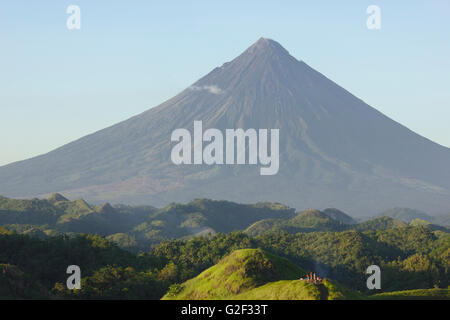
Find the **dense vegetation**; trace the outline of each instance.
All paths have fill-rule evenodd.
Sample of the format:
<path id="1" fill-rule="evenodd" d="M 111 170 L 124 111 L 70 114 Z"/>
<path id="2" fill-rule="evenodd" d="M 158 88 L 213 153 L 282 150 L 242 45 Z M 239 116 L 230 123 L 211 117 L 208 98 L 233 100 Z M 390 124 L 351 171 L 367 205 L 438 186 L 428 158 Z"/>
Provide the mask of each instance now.
<path id="1" fill-rule="evenodd" d="M 229 292 L 233 292 L 233 298 L 315 298 L 319 292 L 321 298 L 356 298 L 374 293 L 367 290 L 365 269 L 374 263 L 382 268 L 382 293 L 372 298 L 409 298 L 414 296 L 413 291 L 399 292 L 406 290 L 431 289 L 426 291 L 416 291 L 419 297 L 447 297 L 450 275 L 450 235 L 447 228 L 416 219 L 408 223 L 393 218 L 381 217 L 358 223 L 337 209 L 313 210 L 298 213 L 280 204 L 263 203 L 254 205 L 241 205 L 228 202 L 199 199 L 185 205 L 172 204 L 165 208 L 116 206 L 93 206 L 81 200 L 70 201 L 57 194 L 46 200 L 14 200 L 0 197 L 0 284 L 0 298 L 159 299 L 164 296 L 185 294 L 177 297 L 202 297 L 202 288 L 208 288 L 212 283 L 221 284 L 231 270 L 234 278 L 215 289 L 216 293 L 206 290 L 215 297 L 225 298 Z M 82 270 L 82 290 L 66 290 L 66 268 L 70 265 L 79 265 Z M 324 283 L 325 288 L 308 286 L 295 280 L 304 271 L 313 271 L 332 280 Z M 220 268 L 227 258 L 239 262 L 225 272 Z M 263 264 L 251 262 L 256 269 L 248 269 L 245 261 L 255 259 Z M 219 273 L 204 271 L 211 267 Z M 200 284 L 196 279 L 206 274 Z M 247 256 L 248 251 L 258 253 Z M 209 232 L 193 232 L 205 229 Z M 100 225 L 98 232 L 92 232 Z M 249 251 L 239 249 L 259 249 Z"/>
<path id="2" fill-rule="evenodd" d="M 353 289 L 368 293 L 364 288 L 366 277 L 364 273 L 366 266 L 377 262 L 383 270 L 382 287 L 384 291 L 439 287 L 447 288 L 449 284 L 450 237 L 447 233 L 436 234 L 423 227 L 409 227 L 404 229 L 373 231 L 359 233 L 355 231 L 316 233 L 305 234 L 271 233 L 252 238 L 243 233 L 218 234 L 212 237 L 202 237 L 185 240 L 164 241 L 149 252 L 135 255 L 121 249 L 101 236 L 82 235 L 74 237 L 56 237 L 40 239 L 25 235 L 9 234 L 0 235 L 0 263 L 13 265 L 27 277 L 26 283 L 30 283 L 29 291 L 17 296 L 22 298 L 33 297 L 33 292 L 43 292 L 38 288 L 45 287 L 48 297 L 53 296 L 71 298 L 140 298 L 157 299 L 163 296 L 167 291 L 192 278 L 219 262 L 223 257 L 241 248 L 263 248 L 267 252 L 272 252 L 291 259 L 296 265 L 333 279 Z M 72 292 L 65 289 L 66 267 L 74 263 L 82 267 L 82 289 Z M 2 298 L 11 296 L 5 293 Z"/>
<path id="3" fill-rule="evenodd" d="M 83 234 L 96 234 L 104 236 L 117 243 L 122 247 L 136 253 L 140 250 L 147 251 L 150 247 L 166 239 L 190 237 L 219 232 L 230 232 L 236 230 L 243 230 L 256 221 L 269 218 L 291 218 L 294 214 L 294 210 L 278 203 L 261 203 L 250 205 L 239 204 L 226 201 L 214 201 L 206 199 L 198 199 L 183 205 L 174 203 L 160 210 L 150 206 L 139 206 L 111 205 L 107 203 L 98 206 L 89 204 L 81 199 L 70 201 L 59 194 L 54 194 L 48 199 L 17 200 L 0 197 L 0 225 L 22 234 L 28 234 L 42 238 L 49 236 Z"/>

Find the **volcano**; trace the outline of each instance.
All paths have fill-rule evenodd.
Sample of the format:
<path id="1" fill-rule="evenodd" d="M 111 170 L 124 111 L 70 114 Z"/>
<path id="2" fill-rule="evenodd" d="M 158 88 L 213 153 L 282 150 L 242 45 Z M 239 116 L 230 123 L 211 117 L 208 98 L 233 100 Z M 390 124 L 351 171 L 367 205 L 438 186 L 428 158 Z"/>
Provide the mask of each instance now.
<path id="1" fill-rule="evenodd" d="M 235 59 L 217 68 L 171 99 L 134 117 L 65 145 L 46 154 L 0 167 L 0 194 L 11 197 L 33 197 L 58 192 L 72 198 L 81 197 L 94 202 L 105 202 L 162 205 L 172 202 L 183 202 L 198 198 L 223 199 L 246 203 L 265 201 L 277 201 L 299 209 L 336 207 L 355 215 L 370 215 L 392 207 L 413 207 L 433 214 L 448 212 L 450 208 L 450 150 L 423 137 L 387 117 L 304 63 L 291 56 L 281 45 L 271 39 L 261 38 Z M 253 128 L 279 129 L 279 172 L 272 176 L 260 176 L 258 167 L 246 165 L 175 165 L 171 160 L 171 133 L 178 128 L 192 129 L 194 121 L 202 121 L 204 129 Z"/>

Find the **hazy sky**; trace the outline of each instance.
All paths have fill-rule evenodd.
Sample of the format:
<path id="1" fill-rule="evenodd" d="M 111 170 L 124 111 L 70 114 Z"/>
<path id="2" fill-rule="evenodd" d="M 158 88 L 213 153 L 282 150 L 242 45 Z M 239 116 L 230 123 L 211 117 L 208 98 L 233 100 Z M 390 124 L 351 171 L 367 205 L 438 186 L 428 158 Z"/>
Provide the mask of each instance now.
<path id="1" fill-rule="evenodd" d="M 412 1 L 281 1 L 210 1 L 39 0 L 1 0 L 0 6 L 0 165 L 42 154 L 71 141 L 137 114 L 168 99 L 216 67 L 235 57 L 262 36 L 276 40 L 298 59 L 302 60 L 375 108 L 420 134 L 450 148 L 450 0 Z M 373 3 L 381 8 L 381 30 L 368 30 L 366 8 Z M 78 5 L 81 10 L 81 30 L 67 30 L 68 5 Z"/>

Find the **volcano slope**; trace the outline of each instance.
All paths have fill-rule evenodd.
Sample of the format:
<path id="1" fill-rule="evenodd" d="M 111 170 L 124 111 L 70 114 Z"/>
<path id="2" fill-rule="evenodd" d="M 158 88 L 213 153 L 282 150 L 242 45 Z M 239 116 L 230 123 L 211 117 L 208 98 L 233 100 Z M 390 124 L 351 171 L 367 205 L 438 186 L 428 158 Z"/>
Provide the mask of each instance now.
<path id="1" fill-rule="evenodd" d="M 0 194 L 9 197 L 29 197 L 61 192 L 72 198 L 82 197 L 88 201 L 139 204 L 145 203 L 160 206 L 173 202 L 185 202 L 197 198 L 207 198 L 247 203 L 264 201 L 281 202 L 298 209 L 336 207 L 355 215 L 371 215 L 393 207 L 411 207 L 431 213 L 447 213 L 450 207 L 450 149 L 439 145 L 417 134 L 374 109 L 323 75 L 292 56 L 278 43 L 269 39 L 261 38 L 236 58 L 217 68 L 171 99 L 134 117 L 70 143 L 41 156 L 0 167 Z M 274 176 L 261 176 L 259 165 L 175 165 L 170 158 L 172 147 L 171 134 L 175 129 L 184 128 L 192 132 L 194 121 L 202 121 L 203 129 L 215 128 L 223 132 L 227 129 L 279 129 L 279 172 Z"/>

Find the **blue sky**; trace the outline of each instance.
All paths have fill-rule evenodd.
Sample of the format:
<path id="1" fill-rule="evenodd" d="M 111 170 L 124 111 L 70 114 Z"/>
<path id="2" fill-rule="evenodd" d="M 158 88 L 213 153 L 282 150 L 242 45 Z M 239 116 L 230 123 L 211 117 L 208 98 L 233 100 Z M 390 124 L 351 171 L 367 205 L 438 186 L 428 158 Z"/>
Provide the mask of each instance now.
<path id="1" fill-rule="evenodd" d="M 262 36 L 277 40 L 296 58 L 305 62 L 375 108 L 420 134 L 450 148 L 450 0 L 412 1 L 336 1 L 161 1 L 43 0 L 39 1 L 1 0 L 0 8 L 0 165 L 42 154 L 71 141 L 137 114 L 159 104 L 185 88 L 217 66 L 232 59 Z M 381 30 L 368 30 L 366 8 L 373 3 L 381 8 Z M 78 5 L 81 10 L 81 30 L 67 30 L 68 5 Z"/>

